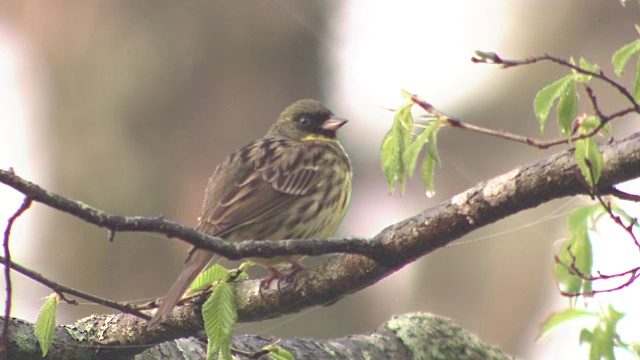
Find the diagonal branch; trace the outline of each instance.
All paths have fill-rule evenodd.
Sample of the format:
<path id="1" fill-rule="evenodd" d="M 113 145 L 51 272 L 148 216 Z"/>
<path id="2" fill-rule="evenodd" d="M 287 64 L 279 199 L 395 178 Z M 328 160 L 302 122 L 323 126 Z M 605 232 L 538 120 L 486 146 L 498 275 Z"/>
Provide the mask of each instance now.
<path id="1" fill-rule="evenodd" d="M 369 241 L 372 249 L 381 249 L 370 257 L 350 254 L 332 257 L 317 267 L 304 269 L 279 284 L 278 289 L 263 290 L 260 296 L 259 280 L 239 281 L 235 288 L 239 320 L 245 322 L 277 317 L 313 306 L 330 304 L 351 293 L 371 285 L 413 261 L 442 247 L 472 231 L 524 210 L 538 206 L 553 199 L 589 193 L 589 189 L 574 159 L 573 153 L 570 149 L 543 160 L 519 167 L 508 173 L 482 183 L 434 207 L 383 230 Z M 175 309 L 167 326 L 146 334 L 143 320 L 124 314 L 106 317 L 90 317 L 91 326 L 78 326 L 97 334 L 82 334 L 89 338 L 108 339 L 97 342 L 104 345 L 145 344 L 196 334 L 202 327 L 197 300 Z M 640 176 L 640 132 L 621 140 L 602 146 L 603 160 L 602 176 L 598 186 L 602 189 Z M 294 240 L 290 241 L 230 244 L 239 253 L 250 252 L 261 246 L 269 254 L 303 253 L 310 246 L 323 246 L 332 242 Z M 124 334 L 122 329 L 134 329 L 132 334 Z"/>
<path id="2" fill-rule="evenodd" d="M 0 182 L 5 184 L 24 194 L 33 200 L 76 217 L 96 226 L 108 228 L 111 240 L 116 232 L 152 232 L 166 235 L 170 238 L 177 238 L 198 247 L 210 250 L 232 260 L 236 260 L 248 257 L 273 257 L 285 254 L 297 254 L 313 256 L 339 252 L 374 256 L 380 252 L 367 238 L 338 238 L 328 242 L 327 239 L 310 239 L 302 240 L 246 242 L 232 243 L 227 242 L 218 237 L 211 236 L 201 233 L 190 227 L 166 220 L 162 216 L 150 218 L 146 217 L 130 217 L 110 214 L 96 208 L 51 192 L 19 176 L 13 172 L 0 169 Z"/>
<path id="3" fill-rule="evenodd" d="M 470 232 L 506 217 L 558 198 L 589 193 L 589 189 L 574 159 L 573 150 L 567 150 L 543 160 L 519 167 L 508 173 L 482 183 L 434 207 L 383 230 L 372 239 L 298 240 L 228 243 L 201 234 L 190 228 L 158 218 L 144 218 L 109 215 L 98 210 L 51 193 L 6 171 L 0 171 L 0 181 L 10 186 L 37 201 L 114 231 L 151 231 L 175 237 L 196 244 L 206 245 L 208 249 L 219 250 L 225 255 L 243 256 L 328 253 L 328 249 L 340 251 L 367 254 L 363 256 L 351 254 L 332 257 L 315 268 L 306 268 L 280 283 L 277 290 L 271 289 L 259 292 L 259 280 L 241 281 L 236 284 L 236 299 L 240 321 L 254 321 L 299 311 L 310 306 L 330 304 L 351 293 L 375 283 L 409 263 L 444 246 Z M 87 319 L 92 324 L 81 328 L 91 334 L 81 334 L 103 345 L 146 344 L 196 333 L 202 327 L 197 302 L 185 304 L 174 312 L 167 326 L 146 334 L 143 320 L 127 314 Z M 640 132 L 626 138 L 601 146 L 603 165 L 599 187 L 604 190 L 616 184 L 640 177 Z M 123 329 L 133 329 L 133 334 L 123 333 Z"/>
<path id="4" fill-rule="evenodd" d="M 5 257 L 0 256 L 0 261 L 4 264 L 7 269 L 11 269 L 49 288 L 60 295 L 63 300 L 71 304 L 76 304 L 76 302 L 65 297 L 65 293 L 87 301 L 139 317 L 145 319 L 149 319 L 149 316 L 140 312 L 137 308 L 126 303 L 120 303 L 103 298 L 66 286 L 49 279 L 37 272 L 29 269 L 5 258 Z"/>

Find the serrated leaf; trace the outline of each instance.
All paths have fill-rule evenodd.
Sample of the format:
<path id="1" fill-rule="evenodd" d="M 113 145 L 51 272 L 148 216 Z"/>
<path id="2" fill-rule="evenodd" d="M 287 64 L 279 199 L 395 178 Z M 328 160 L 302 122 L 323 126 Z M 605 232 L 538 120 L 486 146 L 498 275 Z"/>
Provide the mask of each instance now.
<path id="1" fill-rule="evenodd" d="M 233 329 L 237 321 L 237 312 L 233 290 L 231 285 L 225 282 L 222 282 L 215 286 L 211 295 L 202 306 L 202 314 L 207 335 L 209 342 L 207 358 L 212 353 L 219 350 L 220 358 L 226 360 L 231 359 L 230 346 L 230 340 Z"/>
<path id="2" fill-rule="evenodd" d="M 55 336 L 56 324 L 56 313 L 59 302 L 59 296 L 56 294 L 51 294 L 47 299 L 41 308 L 34 326 L 34 333 L 40 345 L 44 357 L 46 356 Z"/>
<path id="3" fill-rule="evenodd" d="M 435 141 L 435 135 L 441 124 L 440 122 L 436 120 L 429 123 L 426 127 L 414 140 L 407 148 L 403 155 L 403 160 L 408 174 L 410 178 L 412 177 L 417 164 L 417 159 L 424 145 L 430 142 Z M 428 153 L 427 156 L 431 156 Z"/>
<path id="4" fill-rule="evenodd" d="M 534 100 L 534 110 L 540 124 L 541 132 L 543 134 L 549 114 L 554 103 L 564 92 L 569 83 L 573 81 L 572 75 L 568 75 L 546 86 L 538 92 Z"/>
<path id="5" fill-rule="evenodd" d="M 614 67 L 614 71 L 617 76 L 620 76 L 624 68 L 631 57 L 640 51 L 640 39 L 633 42 L 624 46 L 615 52 L 612 58 L 612 62 Z"/>
<path id="6" fill-rule="evenodd" d="M 413 125 L 413 119 L 411 113 L 412 102 L 409 102 L 400 108 L 396 113 L 392 127 L 383 141 L 381 152 L 381 160 L 383 171 L 387 179 L 389 186 L 389 193 L 392 194 L 397 182 L 400 186 L 401 193 L 404 193 L 405 181 L 405 168 L 403 160 L 403 155 L 410 142 Z"/>
<path id="7" fill-rule="evenodd" d="M 598 314 L 586 310 L 572 308 L 551 314 L 540 326 L 538 340 L 547 334 L 558 326 L 563 324 L 574 320 L 580 318 L 588 317 L 592 317 L 597 318 Z"/>
<path id="8" fill-rule="evenodd" d="M 577 114 L 578 97 L 575 80 L 571 79 L 564 87 L 564 90 L 561 95 L 557 107 L 557 112 L 558 124 L 563 134 L 569 137 L 571 136 L 573 122 Z"/>
<path id="9" fill-rule="evenodd" d="M 269 351 L 268 355 L 273 359 L 276 360 L 295 360 L 295 359 L 292 354 L 288 351 L 279 346 L 271 344 L 264 347 L 263 350 L 268 351 Z"/>
<path id="10" fill-rule="evenodd" d="M 230 275 L 230 271 L 226 269 L 220 265 L 216 263 L 198 275 L 191 285 L 189 292 L 193 293 L 204 289 L 216 282 L 226 282 Z"/>

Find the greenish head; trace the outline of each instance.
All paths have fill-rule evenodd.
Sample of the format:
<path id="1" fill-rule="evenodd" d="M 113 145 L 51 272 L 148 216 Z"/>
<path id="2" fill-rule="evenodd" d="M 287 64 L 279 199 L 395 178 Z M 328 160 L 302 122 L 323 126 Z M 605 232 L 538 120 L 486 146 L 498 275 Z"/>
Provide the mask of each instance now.
<path id="1" fill-rule="evenodd" d="M 295 102 L 284 110 L 274 125 L 268 131 L 267 136 L 276 137 L 283 137 L 292 140 L 300 141 L 311 140 L 332 140 L 336 139 L 336 131 L 348 121 L 335 117 L 332 112 L 321 103 L 315 100 L 309 99 L 303 99 Z"/>

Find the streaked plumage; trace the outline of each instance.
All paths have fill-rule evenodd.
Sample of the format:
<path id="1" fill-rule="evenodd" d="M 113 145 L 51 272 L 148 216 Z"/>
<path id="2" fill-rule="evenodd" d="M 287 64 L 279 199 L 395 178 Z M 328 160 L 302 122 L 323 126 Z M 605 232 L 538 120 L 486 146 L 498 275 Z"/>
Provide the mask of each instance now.
<path id="1" fill-rule="evenodd" d="M 273 240 L 301 238 L 326 237 L 332 236 L 345 214 L 350 201 L 352 172 L 348 156 L 336 138 L 336 132 L 346 121 L 334 117 L 330 110 L 316 100 L 300 100 L 288 107 L 263 138 L 251 143 L 230 155 L 217 167 L 208 183 L 202 212 L 197 227 L 199 231 L 231 241 L 250 240 Z M 148 324 L 149 330 L 157 327 L 171 311 L 194 279 L 214 259 L 214 254 L 204 250 L 193 250 L 188 257 L 182 272 L 168 293 L 160 307 Z M 269 268 L 275 275 L 274 265 L 289 262 L 296 266 L 298 256 L 251 260 Z"/>

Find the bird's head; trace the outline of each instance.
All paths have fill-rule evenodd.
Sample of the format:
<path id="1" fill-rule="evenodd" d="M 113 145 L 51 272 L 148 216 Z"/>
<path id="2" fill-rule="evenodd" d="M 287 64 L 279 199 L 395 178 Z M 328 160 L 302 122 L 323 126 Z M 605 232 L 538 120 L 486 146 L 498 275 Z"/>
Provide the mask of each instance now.
<path id="1" fill-rule="evenodd" d="M 270 129 L 267 136 L 282 137 L 295 141 L 316 140 L 332 141 L 336 139 L 336 131 L 348 121 L 335 117 L 332 112 L 321 103 L 315 100 L 307 99 L 303 99 L 295 102 L 285 109 L 276 122 Z"/>

